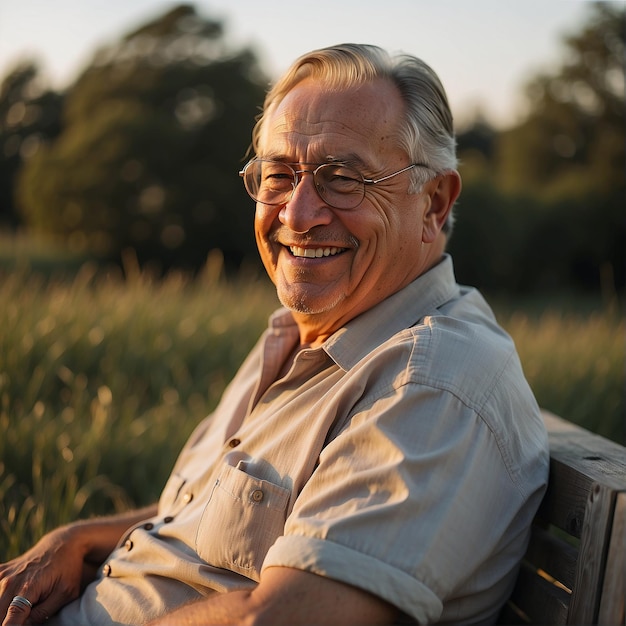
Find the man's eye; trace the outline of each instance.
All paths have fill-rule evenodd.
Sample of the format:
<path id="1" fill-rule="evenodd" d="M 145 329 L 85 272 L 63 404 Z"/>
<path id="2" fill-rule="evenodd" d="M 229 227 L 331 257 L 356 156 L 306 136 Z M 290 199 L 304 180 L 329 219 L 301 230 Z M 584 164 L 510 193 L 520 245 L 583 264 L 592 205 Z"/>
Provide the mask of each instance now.
<path id="1" fill-rule="evenodd" d="M 333 167 L 324 172 L 327 185 L 338 191 L 345 192 L 351 192 L 361 184 L 362 180 L 358 172 L 350 168 L 344 167 Z"/>
<path id="2" fill-rule="evenodd" d="M 282 167 L 269 166 L 263 170 L 260 186 L 263 187 L 280 191 L 284 190 L 288 190 L 292 188 L 294 178 L 292 172 Z"/>
<path id="3" fill-rule="evenodd" d="M 262 174 L 263 178 L 283 178 L 285 177 L 290 178 L 294 177 L 292 171 L 287 167 L 282 164 L 278 163 L 269 163 L 267 162 L 263 164 L 262 170 Z"/>
<path id="4" fill-rule="evenodd" d="M 284 172 L 270 172 L 265 175 L 265 178 L 270 179 L 293 179 L 293 177 L 290 173 Z"/>
<path id="5" fill-rule="evenodd" d="M 293 179 L 293 173 L 288 169 L 279 165 L 270 165 L 265 166 L 262 171 L 262 179 L 266 180 L 289 179 Z"/>

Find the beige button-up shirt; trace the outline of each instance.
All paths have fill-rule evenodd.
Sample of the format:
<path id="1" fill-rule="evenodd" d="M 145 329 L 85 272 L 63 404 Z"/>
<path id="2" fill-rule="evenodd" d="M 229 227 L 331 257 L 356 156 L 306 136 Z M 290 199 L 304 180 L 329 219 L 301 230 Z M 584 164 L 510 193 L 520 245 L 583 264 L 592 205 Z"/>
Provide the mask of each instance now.
<path id="1" fill-rule="evenodd" d="M 319 348 L 299 351 L 288 374 L 280 378 L 281 367 L 298 342 L 299 332 L 289 312 L 282 310 L 273 315 L 268 329 L 225 392 L 215 412 L 199 425 L 180 455 L 160 499 L 158 516 L 128 531 L 103 568 L 101 577 L 61 613 L 64 624 L 76 619 L 91 624 L 138 624 L 203 595 L 255 586 L 264 567 L 285 566 L 306 570 L 357 586 L 387 600 L 416 621 L 450 623 L 492 621 L 509 592 L 527 541 L 528 529 L 546 484 L 548 463 L 547 438 L 536 403 L 525 379 L 512 341 L 498 325 L 479 292 L 456 285 L 450 256 L 439 265 L 337 332 Z"/>

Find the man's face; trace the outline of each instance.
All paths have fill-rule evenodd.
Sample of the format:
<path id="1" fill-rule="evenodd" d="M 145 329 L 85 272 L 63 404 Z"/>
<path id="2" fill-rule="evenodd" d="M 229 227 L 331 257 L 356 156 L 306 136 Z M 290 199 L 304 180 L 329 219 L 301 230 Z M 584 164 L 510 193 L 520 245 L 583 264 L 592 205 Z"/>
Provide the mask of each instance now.
<path id="1" fill-rule="evenodd" d="M 291 199 L 282 206 L 256 205 L 255 234 L 262 260 L 283 305 L 292 310 L 299 325 L 310 330 L 310 342 L 324 339 L 348 321 L 405 286 L 426 269 L 422 253 L 423 218 L 429 203 L 428 194 L 408 194 L 411 175 L 407 172 L 375 185 L 366 186 L 365 198 L 356 209 L 345 210 L 329 207 L 315 191 L 311 174 L 304 174 Z M 267 116 L 260 139 L 258 156 L 302 165 L 294 168 L 311 170 L 330 159 L 345 161 L 360 171 L 365 178 L 377 179 L 411 164 L 409 158 L 398 146 L 398 129 L 405 107 L 394 85 L 383 80 L 341 92 L 326 92 L 317 81 L 305 80 L 294 88 Z"/>

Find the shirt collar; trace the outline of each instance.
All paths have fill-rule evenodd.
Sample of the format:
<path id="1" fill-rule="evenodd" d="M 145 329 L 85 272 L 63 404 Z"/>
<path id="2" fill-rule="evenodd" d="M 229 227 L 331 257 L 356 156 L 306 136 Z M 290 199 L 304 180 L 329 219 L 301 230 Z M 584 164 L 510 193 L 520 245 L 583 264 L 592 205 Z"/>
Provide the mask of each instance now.
<path id="1" fill-rule="evenodd" d="M 325 343 L 316 350 L 324 350 L 332 360 L 343 369 L 347 371 L 355 365 L 366 355 L 397 333 L 414 325 L 427 315 L 458 295 L 459 289 L 455 279 L 452 258 L 446 253 L 438 264 L 399 291 L 393 294 L 372 308 L 353 319 L 327 339 Z M 275 312 L 270 319 L 270 325 L 274 333 L 294 338 L 298 336 L 297 327 L 290 312 L 284 308 Z"/>
<path id="2" fill-rule="evenodd" d="M 416 324 L 427 315 L 433 312 L 458 294 L 460 289 L 455 280 L 452 258 L 446 253 L 442 261 L 399 291 L 393 294 L 375 306 L 352 320 L 328 339 L 322 347 L 337 364 L 345 370 L 349 370 L 367 354 L 399 332 Z"/>

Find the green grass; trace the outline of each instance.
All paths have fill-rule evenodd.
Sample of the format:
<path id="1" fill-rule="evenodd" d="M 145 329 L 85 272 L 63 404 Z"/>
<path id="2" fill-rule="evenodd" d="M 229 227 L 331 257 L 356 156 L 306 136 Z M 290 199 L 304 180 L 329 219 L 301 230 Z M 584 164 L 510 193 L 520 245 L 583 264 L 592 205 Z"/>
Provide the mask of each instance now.
<path id="1" fill-rule="evenodd" d="M 46 279 L 26 269 L 6 269 L 0 276 L 0 561 L 19 554 L 48 529 L 82 516 L 105 513 L 153 502 L 159 495 L 177 454 L 195 424 L 213 408 L 225 386 L 265 326 L 268 315 L 277 305 L 274 291 L 265 278 L 241 277 L 226 282 L 222 277 L 219 259 L 210 260 L 203 274 L 192 281 L 177 273 L 157 281 L 128 264 L 126 280 L 118 274 L 105 275 L 86 264 L 72 280 Z M 525 370 L 542 406 L 605 435 L 622 441 L 625 322 L 613 311 L 597 311 L 583 314 L 508 312 L 501 309 L 500 320 L 516 339 Z"/>
<path id="2" fill-rule="evenodd" d="M 126 282 L 115 276 L 97 278 L 94 268 L 86 265 L 71 283 L 48 281 L 24 272 L 0 274 L 0 492 L 0 561 L 20 551 L 46 530 L 80 516 L 104 513 L 154 501 L 160 492 L 180 448 L 197 422 L 214 407 L 223 389 L 266 325 L 267 315 L 278 303 L 266 280 L 242 279 L 226 285 L 219 277 L 219 267 L 208 265 L 204 274 L 192 282 L 175 273 L 160 281 L 134 271 Z"/>
<path id="3" fill-rule="evenodd" d="M 592 431 L 621 443 L 626 443 L 625 421 L 625 380 L 626 322 L 615 310 L 597 311 L 588 314 L 548 310 L 540 315 L 530 315 L 519 311 L 508 315 L 500 315 L 501 322 L 515 340 L 526 375 L 541 406 Z"/>

